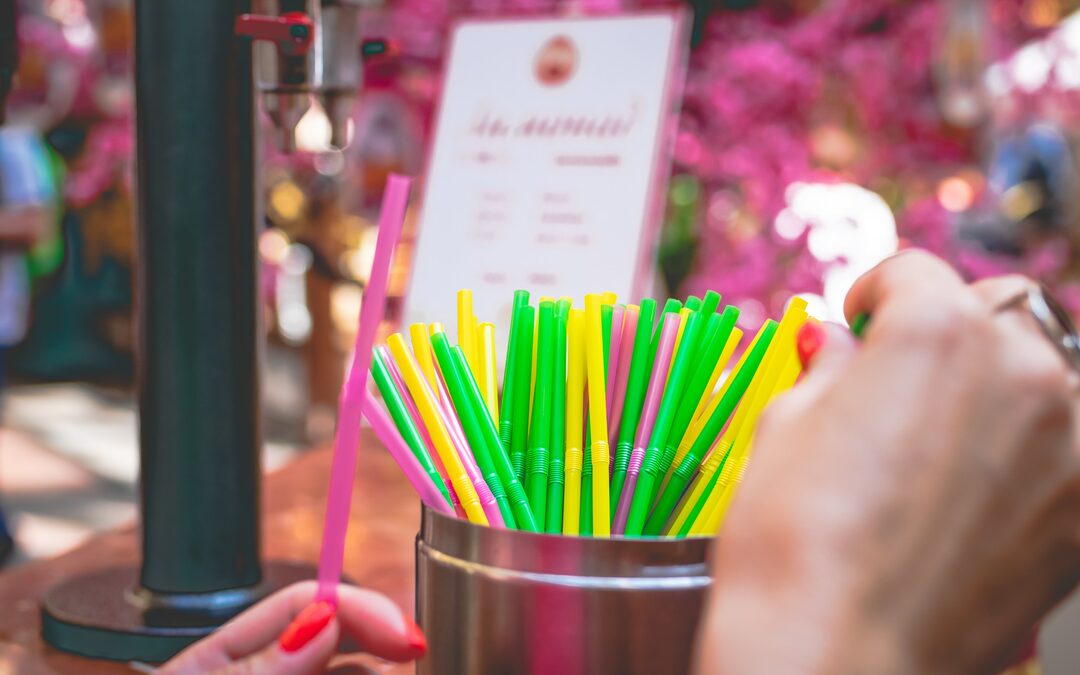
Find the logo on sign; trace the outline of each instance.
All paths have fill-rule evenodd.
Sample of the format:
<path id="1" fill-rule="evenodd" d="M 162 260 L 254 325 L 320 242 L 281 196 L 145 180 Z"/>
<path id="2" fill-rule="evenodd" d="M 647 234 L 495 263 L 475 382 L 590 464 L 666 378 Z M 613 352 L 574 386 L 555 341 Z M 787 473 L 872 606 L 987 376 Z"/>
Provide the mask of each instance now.
<path id="1" fill-rule="evenodd" d="M 535 60 L 535 76 L 540 83 L 549 87 L 556 87 L 565 84 L 574 74 L 577 67 L 579 56 L 577 47 L 571 39 L 564 35 L 558 35 L 548 40 L 540 49 Z"/>

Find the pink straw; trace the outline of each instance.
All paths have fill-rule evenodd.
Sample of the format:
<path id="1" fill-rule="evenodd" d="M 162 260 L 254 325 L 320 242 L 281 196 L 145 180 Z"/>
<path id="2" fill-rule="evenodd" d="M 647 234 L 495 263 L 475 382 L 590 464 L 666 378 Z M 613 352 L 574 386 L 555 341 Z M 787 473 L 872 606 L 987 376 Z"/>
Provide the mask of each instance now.
<path id="1" fill-rule="evenodd" d="M 390 263 L 400 235 L 407 208 L 411 184 L 410 178 L 390 174 L 379 215 L 377 240 L 372 268 L 368 284 L 364 291 L 352 361 L 340 394 L 318 576 L 317 600 L 337 603 L 336 589 L 341 576 L 359 444 L 362 401 L 365 393 L 376 330 L 383 314 Z"/>
<path id="2" fill-rule="evenodd" d="M 394 383 L 405 403 L 411 417 L 421 436 L 423 442 L 428 450 L 437 471 L 442 478 L 447 489 L 456 514 L 462 518 L 467 518 L 466 514 L 453 487 L 448 474 L 437 451 L 413 399 L 404 382 L 403 377 L 391 352 L 387 345 L 381 345 L 375 348 L 380 353 Z"/>
<path id="3" fill-rule="evenodd" d="M 613 534 L 624 534 L 626 524 L 638 477 L 646 448 L 663 394 L 680 319 L 678 313 L 667 313 L 664 318 L 657 357 L 654 363 L 634 448 L 631 454 L 623 490 L 618 504 L 615 522 L 612 529 Z"/>
<path id="4" fill-rule="evenodd" d="M 635 307 L 628 307 L 624 316 L 623 324 L 624 344 L 621 344 L 617 369 L 612 379 L 616 382 L 613 400 L 609 404 L 608 411 L 611 419 L 609 425 L 609 447 L 615 447 L 618 438 L 633 352 L 635 346 L 639 309 Z"/>
<path id="5" fill-rule="evenodd" d="M 422 500 L 428 507 L 440 512 L 453 516 L 453 511 L 441 493 L 424 470 L 384 408 L 376 399 L 370 390 L 366 390 L 363 402 L 363 414 L 371 423 L 374 433 L 386 447 Z"/>
<path id="6" fill-rule="evenodd" d="M 441 372 L 436 366 L 439 395 L 439 405 L 447 428 L 469 477 L 476 488 L 481 505 L 489 521 L 489 526 L 497 528 L 505 528 L 505 523 L 497 503 L 476 462 L 466 438 L 456 412 L 452 406 L 450 397 Z"/>
<path id="7" fill-rule="evenodd" d="M 613 309 L 608 360 L 606 371 L 606 410 L 608 414 L 609 431 L 612 427 L 610 421 L 610 413 L 612 406 L 620 349 L 624 327 L 624 307 L 617 305 Z M 609 444 L 609 479 L 615 463 L 615 444 Z"/>

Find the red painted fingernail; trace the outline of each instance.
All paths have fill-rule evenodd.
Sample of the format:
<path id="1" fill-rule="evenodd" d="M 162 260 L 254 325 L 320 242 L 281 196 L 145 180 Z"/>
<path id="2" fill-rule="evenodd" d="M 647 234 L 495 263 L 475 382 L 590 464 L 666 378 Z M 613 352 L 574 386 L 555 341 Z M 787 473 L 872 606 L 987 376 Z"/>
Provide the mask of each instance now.
<path id="1" fill-rule="evenodd" d="M 823 326 L 819 322 L 812 320 L 808 320 L 802 326 L 798 332 L 796 340 L 797 351 L 800 361 L 804 368 L 808 367 L 815 356 L 825 343 L 826 337 L 826 332 Z"/>
<path id="2" fill-rule="evenodd" d="M 286 652 L 292 653 L 301 649 L 323 630 L 336 613 L 335 607 L 329 602 L 323 601 L 308 605 L 299 613 L 282 633 L 279 638 L 279 646 Z"/>
<path id="3" fill-rule="evenodd" d="M 406 616 L 406 638 L 411 649 L 417 657 L 423 656 L 427 650 L 427 641 L 420 627 Z"/>

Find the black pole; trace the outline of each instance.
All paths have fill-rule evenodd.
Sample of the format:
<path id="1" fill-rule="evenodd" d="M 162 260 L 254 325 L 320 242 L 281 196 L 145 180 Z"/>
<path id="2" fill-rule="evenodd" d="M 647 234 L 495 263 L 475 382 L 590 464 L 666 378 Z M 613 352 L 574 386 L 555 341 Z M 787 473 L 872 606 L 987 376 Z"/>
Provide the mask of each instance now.
<path id="1" fill-rule="evenodd" d="M 258 378 L 261 337 L 258 327 L 254 108 L 250 44 L 233 36 L 235 17 L 250 8 L 250 0 L 148 0 L 135 3 L 138 196 L 138 365 L 143 551 L 142 567 L 102 571 L 66 581 L 47 593 L 42 608 L 42 636 L 54 647 L 84 655 L 121 660 L 164 661 L 270 591 L 313 574 L 309 566 L 278 562 L 259 564 L 260 419 Z"/>
<path id="2" fill-rule="evenodd" d="M 183 2 L 138 2 L 135 6 L 139 256 L 138 295 L 139 393 L 144 552 L 142 586 L 159 593 L 202 593 L 259 583 L 258 528 L 259 443 L 258 356 L 253 122 L 254 108 L 250 46 L 232 33 L 236 15 L 250 10 L 250 0 L 187 0 Z"/>

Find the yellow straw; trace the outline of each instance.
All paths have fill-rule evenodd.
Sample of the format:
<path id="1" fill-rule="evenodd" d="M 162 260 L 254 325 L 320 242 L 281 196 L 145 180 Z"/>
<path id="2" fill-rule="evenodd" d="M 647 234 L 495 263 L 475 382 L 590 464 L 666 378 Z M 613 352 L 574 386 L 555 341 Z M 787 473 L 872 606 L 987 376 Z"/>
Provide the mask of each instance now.
<path id="1" fill-rule="evenodd" d="M 669 531 L 670 535 L 680 532 L 686 520 L 698 502 L 724 458 L 733 445 L 763 378 L 759 376 L 752 380 L 723 435 L 713 448 L 711 453 L 702 465 L 692 486 L 690 495 L 683 503 Z M 738 372 L 747 356 L 763 333 L 763 328 L 758 333 L 732 372 Z M 722 396 L 732 378 L 729 378 L 719 395 Z M 695 439 L 701 430 L 700 425 L 694 434 Z M 713 494 L 719 489 L 719 485 L 714 485 Z M 708 511 L 707 507 L 699 510 L 699 519 L 702 511 Z M 724 478 L 722 473 L 717 482 Z M 711 412 L 707 411 L 706 419 Z"/>
<path id="2" fill-rule="evenodd" d="M 496 357 L 495 330 L 494 324 L 488 323 L 480 324 L 481 332 L 482 377 L 481 384 L 483 398 L 493 421 L 498 422 L 499 418 L 499 410 Z"/>
<path id="3" fill-rule="evenodd" d="M 597 537 L 610 537 L 610 527 L 609 467 L 610 461 L 608 442 L 604 346 L 601 313 L 601 298 L 597 295 L 586 295 L 585 302 L 586 361 L 588 373 L 589 417 L 592 442 L 591 446 L 593 514 L 593 535 Z"/>
<path id="4" fill-rule="evenodd" d="M 420 368 L 437 400 L 439 396 L 439 390 L 431 345 L 425 325 L 421 323 L 415 323 L 410 326 L 409 331 L 413 351 Z"/>
<path id="5" fill-rule="evenodd" d="M 603 304 L 612 305 L 616 304 L 617 300 L 617 295 L 611 291 L 607 291 L 600 295 L 600 303 Z"/>
<path id="6" fill-rule="evenodd" d="M 757 420 L 761 412 L 774 393 L 790 358 L 796 358 L 794 343 L 797 330 L 806 319 L 806 301 L 795 296 L 790 302 L 767 353 L 768 361 L 757 388 L 738 430 L 727 461 L 714 489 L 712 502 L 703 508 L 689 533 L 699 535 L 716 531 L 726 510 L 724 494 L 734 483 L 739 471 L 745 468 L 746 458 Z"/>
<path id="7" fill-rule="evenodd" d="M 458 341 L 475 376 L 479 380 L 480 370 L 476 340 L 475 319 L 473 312 L 473 295 L 471 289 L 460 289 L 457 295 L 457 321 Z"/>
<path id="8" fill-rule="evenodd" d="M 752 428 L 747 435 L 747 440 L 733 451 L 732 468 L 728 480 L 724 481 L 723 490 L 712 509 L 703 528 L 703 534 L 714 535 L 719 531 L 726 517 L 731 501 L 743 479 L 750 457 L 750 449 L 753 445 L 755 432 Z M 797 358 L 789 355 L 788 362 L 784 367 L 784 372 L 767 401 L 791 387 L 802 370 Z M 721 481 L 723 476 L 718 481 L 718 489 Z"/>
<path id="9" fill-rule="evenodd" d="M 436 408 L 436 401 L 431 389 L 427 384 L 416 362 L 409 353 L 401 333 L 394 333 L 388 340 L 389 347 L 417 407 L 450 479 L 451 483 L 470 522 L 487 525 L 488 521 L 482 507 L 474 485 L 471 481 Z"/>
<path id="10" fill-rule="evenodd" d="M 566 426 L 565 441 L 565 476 L 563 522 L 563 534 L 577 535 L 579 530 L 581 478 L 583 458 L 582 444 L 583 438 L 583 419 L 582 414 L 585 367 L 584 314 L 582 310 L 572 309 L 568 320 L 567 337 L 568 350 L 565 422 Z"/>
<path id="11" fill-rule="evenodd" d="M 678 328 L 670 362 L 668 368 L 667 378 L 670 378 L 671 371 L 674 365 L 683 333 L 689 317 L 695 311 L 684 307 L 680 311 L 680 322 Z M 668 383 L 666 378 L 664 386 Z"/>

